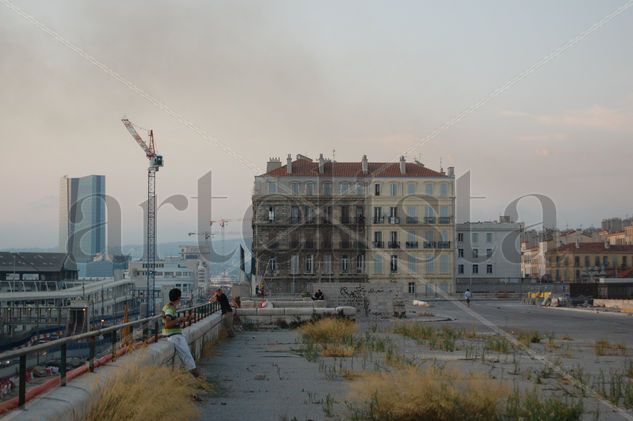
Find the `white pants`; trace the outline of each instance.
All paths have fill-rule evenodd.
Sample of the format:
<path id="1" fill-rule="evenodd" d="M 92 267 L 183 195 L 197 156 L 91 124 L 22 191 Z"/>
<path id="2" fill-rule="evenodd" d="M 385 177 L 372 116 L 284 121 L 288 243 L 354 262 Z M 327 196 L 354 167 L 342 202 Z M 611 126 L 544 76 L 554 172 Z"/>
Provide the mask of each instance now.
<path id="1" fill-rule="evenodd" d="M 168 337 L 169 341 L 174 344 L 176 352 L 182 363 L 185 367 L 188 372 L 196 368 L 195 362 L 185 338 L 182 334 L 175 334 Z"/>

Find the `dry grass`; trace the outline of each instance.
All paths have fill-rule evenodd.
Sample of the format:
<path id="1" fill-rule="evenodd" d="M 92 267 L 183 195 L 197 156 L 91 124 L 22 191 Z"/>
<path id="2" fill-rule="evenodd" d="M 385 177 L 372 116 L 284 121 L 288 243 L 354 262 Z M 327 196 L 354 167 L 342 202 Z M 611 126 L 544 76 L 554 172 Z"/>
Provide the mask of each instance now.
<path id="1" fill-rule="evenodd" d="M 161 420 L 182 420 L 193 419 L 199 416 L 199 410 L 192 398 L 202 384 L 189 373 L 164 366 L 145 366 L 141 367 L 128 363 L 118 368 L 113 378 L 106 383 L 97 403 L 92 408 L 85 421 L 99 421 L 117 419 L 128 421 Z"/>
<path id="2" fill-rule="evenodd" d="M 351 343 L 354 335 L 357 332 L 358 328 L 355 322 L 351 320 L 339 318 L 326 318 L 305 324 L 298 329 L 299 333 L 304 341 L 322 345 L 331 344 Z"/>
<path id="3" fill-rule="evenodd" d="M 350 345 L 336 344 L 326 344 L 320 352 L 321 356 L 326 357 L 350 357 L 354 355 L 355 351 L 355 347 Z"/>
<path id="4" fill-rule="evenodd" d="M 431 367 L 423 370 L 413 367 L 408 367 L 389 373 L 368 373 L 351 385 L 352 419 L 369 419 L 391 421 L 411 421 L 425 419 L 443 421 L 463 419 L 476 420 L 491 420 L 498 419 L 502 405 L 510 394 L 510 389 L 503 383 L 481 374 L 464 375 L 455 371 L 447 371 Z"/>
<path id="5" fill-rule="evenodd" d="M 627 347 L 623 344 L 610 343 L 608 340 L 595 340 L 594 346 L 595 354 L 598 356 L 625 356 L 627 352 Z"/>

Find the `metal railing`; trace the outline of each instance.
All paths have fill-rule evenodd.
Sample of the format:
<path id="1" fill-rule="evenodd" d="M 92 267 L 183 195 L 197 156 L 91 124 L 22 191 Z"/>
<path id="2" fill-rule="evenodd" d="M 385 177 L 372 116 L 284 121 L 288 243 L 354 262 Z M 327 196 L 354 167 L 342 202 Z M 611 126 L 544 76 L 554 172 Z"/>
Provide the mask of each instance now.
<path id="1" fill-rule="evenodd" d="M 162 314 L 150 317 L 141 319 L 55 340 L 49 342 L 11 351 L 0 353 L 0 361 L 12 360 L 19 357 L 19 367 L 18 372 L 19 382 L 17 407 L 22 407 L 26 402 L 27 357 L 32 354 L 36 354 L 54 348 L 60 348 L 59 385 L 66 386 L 67 380 L 67 352 L 69 344 L 73 344 L 87 339 L 89 348 L 88 371 L 94 372 L 97 354 L 96 345 L 98 337 L 109 338 L 111 343 L 111 359 L 113 360 L 121 354 L 117 348 L 118 342 L 134 344 L 134 328 L 141 325 L 141 334 L 139 339 L 143 341 L 156 342 L 160 335 L 161 320 Z M 191 316 L 184 326 L 188 326 L 217 312 L 220 308 L 219 303 L 213 302 L 177 310 L 178 317 L 186 314 Z M 126 330 L 125 335 L 117 335 L 124 330 Z M 153 332 L 150 333 L 150 327 L 153 323 Z M 120 336 L 121 341 L 117 340 Z M 3 402 L 0 402 L 1 407 Z"/>

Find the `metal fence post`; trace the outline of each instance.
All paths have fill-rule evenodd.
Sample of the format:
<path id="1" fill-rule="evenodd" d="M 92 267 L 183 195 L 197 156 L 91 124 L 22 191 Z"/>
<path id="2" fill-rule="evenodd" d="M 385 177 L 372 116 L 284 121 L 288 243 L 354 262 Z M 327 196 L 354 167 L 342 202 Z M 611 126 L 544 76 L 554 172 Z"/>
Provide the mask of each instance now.
<path id="1" fill-rule="evenodd" d="M 19 391 L 18 406 L 23 406 L 26 401 L 26 354 L 20 356 L 19 367 Z"/>
<path id="2" fill-rule="evenodd" d="M 112 360 L 113 362 L 116 358 L 116 348 L 117 338 L 117 334 L 116 330 L 113 330 L 111 333 L 111 346 Z"/>
<path id="3" fill-rule="evenodd" d="M 61 357 L 60 366 L 60 382 L 61 386 L 66 386 L 66 382 L 67 362 L 66 363 L 67 357 L 67 345 L 68 344 L 64 343 L 61 346 L 61 354 L 60 359 Z"/>
<path id="4" fill-rule="evenodd" d="M 94 369 L 95 361 L 94 362 L 96 351 L 96 335 L 95 337 L 94 335 L 90 337 L 89 342 L 89 371 L 94 373 Z"/>

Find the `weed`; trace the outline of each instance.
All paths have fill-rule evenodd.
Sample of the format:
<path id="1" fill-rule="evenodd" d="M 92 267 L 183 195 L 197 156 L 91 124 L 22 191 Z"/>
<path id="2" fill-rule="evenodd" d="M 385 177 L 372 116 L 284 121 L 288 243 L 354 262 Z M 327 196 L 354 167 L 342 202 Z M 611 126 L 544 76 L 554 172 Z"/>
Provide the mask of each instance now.
<path id="1" fill-rule="evenodd" d="M 605 339 L 595 341 L 594 348 L 596 356 L 625 356 L 627 352 L 627 349 L 625 345 L 621 343 L 620 344 L 612 343 Z"/>
<path id="2" fill-rule="evenodd" d="M 528 421 L 555 420 L 580 420 L 583 413 L 583 403 L 581 399 L 570 401 L 566 399 L 562 399 L 552 395 L 546 398 L 542 396 L 534 389 L 523 394 L 516 389 L 509 397 L 507 401 L 504 419 L 518 419 Z"/>
<path id="3" fill-rule="evenodd" d="M 351 320 L 339 318 L 326 318 L 316 321 L 307 323 L 298 329 L 303 341 L 321 345 L 328 344 L 332 344 L 351 343 L 353 336 L 357 330 L 357 326 L 355 322 Z"/>
<path id="4" fill-rule="evenodd" d="M 140 366 L 129 363 L 116 368 L 116 373 L 105 385 L 102 392 L 85 419 L 89 421 L 99 421 L 107 419 L 123 419 L 127 421 L 138 421 L 150 419 L 193 419 L 199 415 L 199 410 L 192 398 L 202 383 L 195 379 L 190 373 L 179 370 L 173 370 L 169 367 L 163 365 L 153 366 Z"/>
<path id="5" fill-rule="evenodd" d="M 335 402 L 331 395 L 328 392 L 325 399 L 322 404 L 322 408 L 324 413 L 326 417 L 332 417 L 334 416 L 333 411 L 333 407 Z"/>
<path id="6" fill-rule="evenodd" d="M 532 344 L 540 343 L 542 339 L 541 335 L 538 331 L 534 330 L 526 331 L 511 332 L 517 339 L 520 343 L 526 347 L 528 347 Z"/>
<path id="7" fill-rule="evenodd" d="M 485 346 L 485 350 L 500 353 L 509 353 L 512 347 L 508 340 L 502 337 L 490 337 L 486 338 Z"/>

